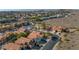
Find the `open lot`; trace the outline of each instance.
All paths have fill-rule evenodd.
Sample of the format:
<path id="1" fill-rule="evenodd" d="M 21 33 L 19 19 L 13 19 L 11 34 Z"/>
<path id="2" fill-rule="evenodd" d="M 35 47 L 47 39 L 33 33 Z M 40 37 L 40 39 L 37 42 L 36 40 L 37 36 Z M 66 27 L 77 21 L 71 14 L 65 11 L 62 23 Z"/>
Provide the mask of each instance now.
<path id="1" fill-rule="evenodd" d="M 72 10 L 72 15 L 71 15 L 68 17 L 63 18 L 53 19 L 45 21 L 47 24 L 55 26 L 56 25 L 57 26 L 61 25 L 60 26 L 71 28 L 74 28 L 79 29 L 79 11 L 78 10 L 74 10 L 73 12 Z M 64 42 L 60 42 L 60 44 L 55 48 L 58 50 L 78 50 L 79 48 L 79 31 L 74 31 L 76 32 L 68 33 L 67 32 L 65 39 L 64 37 Z"/>

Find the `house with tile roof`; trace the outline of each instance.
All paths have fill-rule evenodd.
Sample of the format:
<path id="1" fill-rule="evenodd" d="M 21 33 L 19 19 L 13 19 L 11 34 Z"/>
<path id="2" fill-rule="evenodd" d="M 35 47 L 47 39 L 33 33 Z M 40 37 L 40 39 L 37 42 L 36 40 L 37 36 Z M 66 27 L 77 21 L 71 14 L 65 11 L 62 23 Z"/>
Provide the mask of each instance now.
<path id="1" fill-rule="evenodd" d="M 21 49 L 21 45 L 18 45 L 14 43 L 7 43 L 9 44 L 5 44 L 2 48 L 2 50 L 17 50 Z"/>
<path id="2" fill-rule="evenodd" d="M 29 39 L 34 39 L 40 37 L 44 36 L 43 35 L 43 33 L 34 31 L 30 33 L 27 37 Z"/>
<path id="3" fill-rule="evenodd" d="M 4 40 L 2 35 L 0 35 L 0 42 Z"/>
<path id="4" fill-rule="evenodd" d="M 52 26 L 48 28 L 51 30 L 54 31 L 62 31 L 63 27 L 61 26 Z"/>
<path id="5" fill-rule="evenodd" d="M 23 45 L 27 44 L 30 40 L 30 39 L 23 37 L 22 37 L 18 39 L 14 42 L 19 45 Z"/>

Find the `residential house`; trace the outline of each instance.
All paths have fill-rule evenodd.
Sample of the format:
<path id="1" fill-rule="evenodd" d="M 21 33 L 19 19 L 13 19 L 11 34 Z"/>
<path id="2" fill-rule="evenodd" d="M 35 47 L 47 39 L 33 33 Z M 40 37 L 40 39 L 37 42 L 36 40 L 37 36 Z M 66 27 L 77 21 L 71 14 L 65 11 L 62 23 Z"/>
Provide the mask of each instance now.
<path id="1" fill-rule="evenodd" d="M 22 37 L 15 41 L 16 44 L 22 45 L 26 45 L 30 40 L 26 38 Z"/>
<path id="2" fill-rule="evenodd" d="M 21 49 L 21 45 L 18 45 L 14 43 L 7 43 L 9 44 L 5 44 L 2 48 L 4 50 L 17 50 Z"/>
<path id="3" fill-rule="evenodd" d="M 18 34 L 25 31 L 26 29 L 22 27 L 18 29 L 16 29 L 18 30 L 13 32 Z"/>
<path id="4" fill-rule="evenodd" d="M 60 31 L 61 32 L 63 28 L 62 26 L 53 26 L 49 27 L 49 30 L 56 31 Z"/>
<path id="5" fill-rule="evenodd" d="M 33 39 L 40 37 L 43 37 L 43 33 L 34 31 L 28 35 L 27 38 L 32 40 Z"/>
<path id="6" fill-rule="evenodd" d="M 2 35 L 0 35 L 0 43 L 4 40 Z"/>

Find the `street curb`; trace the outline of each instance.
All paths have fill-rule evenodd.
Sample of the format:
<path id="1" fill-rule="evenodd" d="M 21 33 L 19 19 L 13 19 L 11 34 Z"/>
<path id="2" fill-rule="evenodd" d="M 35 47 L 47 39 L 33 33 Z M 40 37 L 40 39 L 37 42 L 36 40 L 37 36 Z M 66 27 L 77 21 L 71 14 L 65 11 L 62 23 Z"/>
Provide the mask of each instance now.
<path id="1" fill-rule="evenodd" d="M 52 50 L 57 50 L 57 46 L 58 46 L 60 42 L 61 41 L 57 42 L 54 46 Z"/>

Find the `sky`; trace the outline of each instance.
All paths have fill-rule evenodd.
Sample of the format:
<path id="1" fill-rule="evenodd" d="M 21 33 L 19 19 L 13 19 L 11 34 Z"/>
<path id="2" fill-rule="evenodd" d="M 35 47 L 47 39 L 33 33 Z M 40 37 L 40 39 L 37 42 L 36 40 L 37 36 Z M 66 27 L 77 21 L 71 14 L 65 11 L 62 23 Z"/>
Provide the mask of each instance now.
<path id="1" fill-rule="evenodd" d="M 23 9 L 49 9 L 47 8 L 53 9 L 51 8 L 56 9 L 62 9 L 60 8 L 66 9 L 64 8 L 70 9 L 77 8 L 75 9 L 79 8 L 79 0 L 0 0 L 0 9 L 20 9 L 18 8 Z"/>
<path id="2" fill-rule="evenodd" d="M 22 11 L 20 10 L 31 11 L 35 9 L 33 9 L 0 9 L 0 11 Z"/>
<path id="3" fill-rule="evenodd" d="M 53 10 L 53 11 L 57 9 L 0 9 L 0 11 L 30 11 L 41 10 Z"/>

